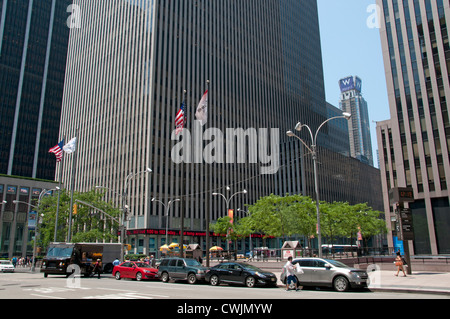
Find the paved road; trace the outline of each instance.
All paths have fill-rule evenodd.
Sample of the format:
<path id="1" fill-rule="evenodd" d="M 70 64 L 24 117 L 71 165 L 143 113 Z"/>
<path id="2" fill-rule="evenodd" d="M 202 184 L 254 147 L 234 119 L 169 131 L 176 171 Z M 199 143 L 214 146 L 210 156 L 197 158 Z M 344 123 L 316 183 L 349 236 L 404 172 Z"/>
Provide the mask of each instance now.
<path id="1" fill-rule="evenodd" d="M 448 295 L 413 294 L 407 293 L 359 291 L 355 292 L 339 293 L 329 290 L 302 290 L 298 292 L 292 291 L 287 292 L 282 288 L 255 288 L 251 289 L 244 287 L 223 285 L 218 287 L 214 287 L 206 284 L 190 285 L 180 282 L 163 283 L 159 281 L 151 281 L 139 282 L 125 279 L 118 281 L 106 275 L 101 279 L 93 278 L 81 278 L 77 281 L 56 276 L 50 276 L 45 279 L 41 273 L 15 273 L 13 274 L 0 274 L 0 299 L 110 299 L 149 299 L 168 300 L 172 299 L 189 300 L 209 300 L 213 299 L 228 300 L 247 300 L 306 299 L 441 299 L 450 299 Z"/>

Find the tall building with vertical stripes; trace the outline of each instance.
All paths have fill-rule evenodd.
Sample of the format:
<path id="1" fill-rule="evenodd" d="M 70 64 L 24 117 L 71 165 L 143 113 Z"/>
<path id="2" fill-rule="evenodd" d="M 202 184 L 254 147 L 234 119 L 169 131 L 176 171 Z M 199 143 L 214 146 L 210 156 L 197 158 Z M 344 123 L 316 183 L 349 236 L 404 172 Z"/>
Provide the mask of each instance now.
<path id="1" fill-rule="evenodd" d="M 388 122 L 379 123 L 377 129 L 384 198 L 386 211 L 393 215 L 393 208 L 389 207 L 388 192 L 393 187 L 413 187 L 415 202 L 409 205 L 413 212 L 414 240 L 410 248 L 414 254 L 450 254 L 450 206 L 449 202 L 450 160 L 450 121 L 449 117 L 450 97 L 450 52 L 448 27 L 450 23 L 450 4 L 448 0 L 377 0 L 381 10 L 381 36 L 385 65 L 391 117 Z M 388 217 L 388 227 L 391 232 L 390 240 L 399 235 Z"/>
<path id="2" fill-rule="evenodd" d="M 98 186 L 109 190 L 108 196 L 119 205 L 125 200 L 129 209 L 127 224 L 129 241 L 138 253 L 156 252 L 165 240 L 165 228 L 169 229 L 171 240 L 177 241 L 182 218 L 189 242 L 204 244 L 207 215 L 211 222 L 227 214 L 226 207 L 245 210 L 245 204 L 254 204 L 260 197 L 273 194 L 299 193 L 313 194 L 312 159 L 299 142 L 287 137 L 285 132 L 301 121 L 316 128 L 327 119 L 317 8 L 317 1 L 277 0 L 220 1 L 192 0 L 110 0 L 106 1 L 74 0 L 74 7 L 80 14 L 79 26 L 71 29 L 61 122 L 60 137 L 78 137 L 78 150 L 64 165 L 63 180 L 69 180 L 75 173 L 75 190 L 86 191 Z M 256 130 L 258 154 L 275 155 L 270 164 L 259 157 L 257 162 L 250 162 L 251 155 L 247 154 L 244 163 L 199 160 L 185 166 L 173 161 L 173 149 L 180 142 L 174 138 L 176 114 L 184 100 L 187 122 L 184 130 L 195 136 L 194 115 L 201 98 L 208 89 L 208 123 L 200 130 L 200 149 L 214 155 L 210 150 L 215 140 L 217 148 L 234 140 L 235 136 L 224 136 L 223 144 L 216 141 L 229 129 Z M 172 199 L 182 198 L 182 203 L 175 202 L 169 211 L 153 198 L 165 203 Z M 235 159 L 240 155 L 236 149 L 226 149 L 224 158 Z M 235 195 L 227 205 L 223 198 L 212 193 L 222 193 L 226 198 L 245 189 L 248 193 Z M 318 139 L 324 146 L 329 130 L 325 126 Z M 271 165 L 275 169 L 269 174 L 261 174 L 261 168 Z M 219 244 L 220 238 L 212 237 L 212 244 Z M 246 138 L 245 146 L 252 145 L 253 140 Z M 321 177 L 325 180 L 331 177 L 322 171 Z M 153 169 L 151 174 L 143 173 L 147 168 Z M 265 136 L 264 129 L 271 133 Z M 323 194 L 328 194 L 324 185 Z M 307 140 L 306 132 L 301 134 Z"/>
<path id="3" fill-rule="evenodd" d="M 69 32 L 66 21 L 69 16 L 67 10 L 72 0 L 0 0 L 0 174 L 12 175 L 53 180 L 55 175 L 55 158 L 47 151 L 58 142 L 60 120 Z"/>

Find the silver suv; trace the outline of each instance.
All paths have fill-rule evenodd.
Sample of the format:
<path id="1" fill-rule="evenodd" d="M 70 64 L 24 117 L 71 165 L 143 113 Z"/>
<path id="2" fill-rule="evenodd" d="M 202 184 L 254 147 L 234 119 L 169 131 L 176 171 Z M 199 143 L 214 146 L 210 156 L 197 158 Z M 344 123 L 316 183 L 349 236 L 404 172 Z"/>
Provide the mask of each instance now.
<path id="1" fill-rule="evenodd" d="M 302 275 L 296 271 L 296 276 L 298 280 L 298 285 L 303 287 L 310 286 L 323 286 L 332 287 L 337 291 L 342 292 L 346 291 L 350 288 L 366 288 L 369 284 L 369 278 L 367 272 L 362 270 L 352 268 L 340 262 L 335 260 L 316 258 L 300 258 L 292 260 L 295 266 L 298 262 L 304 273 Z M 280 278 L 281 282 L 286 283 L 286 277 L 285 270 L 284 268 Z"/>

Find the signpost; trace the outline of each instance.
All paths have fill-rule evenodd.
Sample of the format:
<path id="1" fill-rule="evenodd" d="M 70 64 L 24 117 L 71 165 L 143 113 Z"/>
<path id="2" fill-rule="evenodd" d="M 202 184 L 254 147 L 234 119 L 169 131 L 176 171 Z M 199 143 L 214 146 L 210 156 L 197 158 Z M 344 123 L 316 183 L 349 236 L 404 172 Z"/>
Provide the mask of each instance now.
<path id="1" fill-rule="evenodd" d="M 403 207 L 405 202 L 414 202 L 414 193 L 412 188 L 394 188 L 389 191 L 389 195 L 390 205 L 396 205 L 395 212 L 397 216 L 396 220 L 397 222 L 397 233 L 398 239 L 404 241 L 404 255 L 408 266 L 406 270 L 409 275 L 412 273 L 410 258 L 409 245 L 409 241 L 414 241 L 414 235 L 413 222 L 412 209 Z"/>

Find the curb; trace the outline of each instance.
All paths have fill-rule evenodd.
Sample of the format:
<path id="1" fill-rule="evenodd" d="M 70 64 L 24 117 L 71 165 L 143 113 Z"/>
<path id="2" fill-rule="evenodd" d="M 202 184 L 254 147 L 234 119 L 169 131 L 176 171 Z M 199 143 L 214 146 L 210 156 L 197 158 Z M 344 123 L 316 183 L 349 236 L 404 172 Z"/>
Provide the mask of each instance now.
<path id="1" fill-rule="evenodd" d="M 446 291 L 427 289 L 422 289 L 406 288 L 386 287 L 381 287 L 379 288 L 367 288 L 371 291 L 382 292 L 402 293 L 421 294 L 442 295 L 446 296 L 450 296 L 450 291 Z"/>

